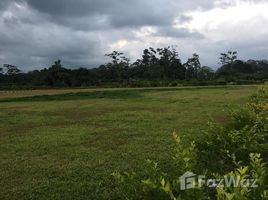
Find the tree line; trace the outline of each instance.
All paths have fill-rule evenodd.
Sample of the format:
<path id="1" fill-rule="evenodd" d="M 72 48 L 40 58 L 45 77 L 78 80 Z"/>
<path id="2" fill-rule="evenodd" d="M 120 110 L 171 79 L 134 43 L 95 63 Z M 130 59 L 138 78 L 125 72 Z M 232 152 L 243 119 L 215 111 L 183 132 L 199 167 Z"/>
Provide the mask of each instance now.
<path id="1" fill-rule="evenodd" d="M 57 60 L 51 67 L 32 71 L 23 74 L 18 67 L 8 64 L 4 64 L 0 71 L 0 86 L 4 87 L 19 86 L 46 87 L 70 87 L 93 86 L 136 86 L 160 86 L 184 84 L 222 84 L 230 82 L 240 82 L 245 83 L 263 81 L 268 79 L 268 60 L 251 60 L 245 61 L 237 59 L 237 51 L 229 51 L 220 55 L 219 60 L 221 67 L 215 70 L 207 66 L 202 66 L 200 62 L 199 55 L 195 53 L 183 64 L 176 49 L 172 47 L 159 48 L 155 49 L 150 47 L 144 50 L 141 58 L 133 62 L 122 53 L 115 51 L 104 56 L 109 57 L 111 61 L 96 68 L 88 69 L 89 68 L 69 69 L 63 67 L 60 60 Z"/>

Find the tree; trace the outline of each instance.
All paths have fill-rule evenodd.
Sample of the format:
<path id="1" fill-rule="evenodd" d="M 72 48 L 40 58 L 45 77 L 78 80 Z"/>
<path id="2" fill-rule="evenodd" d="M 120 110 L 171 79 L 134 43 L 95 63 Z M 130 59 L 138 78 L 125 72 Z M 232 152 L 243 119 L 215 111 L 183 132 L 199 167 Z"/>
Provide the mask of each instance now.
<path id="1" fill-rule="evenodd" d="M 129 59 L 122 53 L 115 51 L 112 52 L 112 53 L 104 55 L 111 58 L 113 62 L 106 64 L 107 71 L 110 75 L 110 79 L 120 81 L 129 77 L 129 71 L 130 59 Z"/>
<path id="2" fill-rule="evenodd" d="M 221 64 L 224 65 L 232 65 L 237 59 L 237 51 L 230 51 L 232 50 L 228 51 L 227 53 L 223 53 L 219 54 L 222 56 L 219 57 L 220 61 Z"/>
<path id="3" fill-rule="evenodd" d="M 184 79 L 185 69 L 181 63 L 181 61 L 179 58 L 178 53 L 174 47 L 167 47 L 165 48 L 161 48 L 157 49 L 157 53 L 158 52 L 160 56 L 159 61 L 159 63 L 162 69 L 162 76 L 161 78 L 172 80 L 177 79 Z"/>
<path id="4" fill-rule="evenodd" d="M 210 67 L 204 66 L 202 67 L 201 67 L 198 73 L 198 79 L 201 80 L 211 80 L 213 78 L 214 74 L 213 68 L 212 70 Z"/>
<path id="5" fill-rule="evenodd" d="M 231 51 L 231 50 L 226 53 L 221 53 L 219 58 L 220 60 L 220 64 L 222 65 L 217 72 L 217 74 L 221 76 L 225 76 L 229 81 L 234 81 L 235 78 L 234 77 L 235 72 L 234 68 L 234 64 L 237 60 L 237 51 Z"/>
<path id="6" fill-rule="evenodd" d="M 190 79 L 198 79 L 198 72 L 200 71 L 201 65 L 200 61 L 199 60 L 199 55 L 195 53 L 194 53 L 192 58 L 189 58 L 187 62 L 184 65 L 186 69 L 185 75 L 185 79 L 189 80 Z"/>
<path id="7" fill-rule="evenodd" d="M 145 49 L 143 52 L 141 63 L 140 67 L 143 72 L 144 76 L 144 78 L 151 79 L 159 79 L 161 76 L 161 70 L 159 64 L 159 59 L 157 54 L 157 50 L 153 49 L 155 48 L 150 47 L 149 49 Z"/>
<path id="8" fill-rule="evenodd" d="M 48 70 L 44 75 L 46 76 L 46 82 L 51 86 L 70 86 L 72 85 L 71 80 L 71 75 L 72 77 L 71 70 L 64 68 L 61 63 L 61 60 L 58 60 L 54 62 L 54 63 Z"/>
<path id="9" fill-rule="evenodd" d="M 237 59 L 237 52 L 233 51 L 229 51 L 220 55 L 220 61 L 222 65 L 215 73 L 212 69 L 206 66 L 202 67 L 199 59 L 199 55 L 195 54 L 188 59 L 186 63 L 182 64 L 179 54 L 173 46 L 167 47 L 159 48 L 155 49 L 151 47 L 144 50 L 140 58 L 133 63 L 122 53 L 115 51 L 105 55 L 111 59 L 108 63 L 99 66 L 99 67 L 90 69 L 86 68 L 70 69 L 64 68 L 60 60 L 56 60 L 50 67 L 25 73 L 20 73 L 18 67 L 7 64 L 0 68 L 0 84 L 5 85 L 12 85 L 17 86 L 21 85 L 58 87 L 77 86 L 97 86 L 114 82 L 125 85 L 129 83 L 140 86 L 145 85 L 166 85 L 170 81 L 175 84 L 179 80 L 194 80 L 198 81 L 205 80 L 215 80 L 219 79 L 229 81 L 248 81 L 252 82 L 256 80 L 264 80 L 268 79 L 268 60 L 251 60 L 245 61 Z"/>
<path id="10" fill-rule="evenodd" d="M 57 62 L 56 60 L 52 66 L 51 65 L 51 70 L 55 72 L 58 72 L 62 69 L 61 60 L 57 60 Z"/>
<path id="11" fill-rule="evenodd" d="M 13 75 L 19 74 L 21 71 L 18 69 L 19 68 L 13 65 L 8 64 L 4 64 L 3 67 L 6 68 L 6 75 L 10 76 Z"/>

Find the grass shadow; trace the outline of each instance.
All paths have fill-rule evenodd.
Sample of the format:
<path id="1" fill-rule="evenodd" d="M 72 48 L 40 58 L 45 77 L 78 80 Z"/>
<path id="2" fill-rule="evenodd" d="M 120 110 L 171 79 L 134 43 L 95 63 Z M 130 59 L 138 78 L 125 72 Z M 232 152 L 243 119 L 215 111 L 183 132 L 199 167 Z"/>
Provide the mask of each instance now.
<path id="1" fill-rule="evenodd" d="M 29 97 L 20 97 L 14 98 L 0 99 L 1 104 L 2 103 L 11 102 L 19 102 L 48 101 L 62 101 L 73 100 L 94 99 L 128 99 L 139 98 L 143 96 L 136 91 L 95 91 L 93 92 L 83 92 L 71 93 L 52 95 L 31 96 Z"/>
<path id="2" fill-rule="evenodd" d="M 62 101 L 73 100 L 94 99 L 120 99 L 124 100 L 129 99 L 136 99 L 141 98 L 143 97 L 145 92 L 166 91 L 174 91 L 189 90 L 212 89 L 227 88 L 223 86 L 224 87 L 192 87 L 186 88 L 159 88 L 137 89 L 125 89 L 121 90 L 105 91 L 80 92 L 75 92 L 63 94 L 49 95 L 32 96 L 26 97 L 20 97 L 10 98 L 0 99 L 0 103 L 21 102 L 28 102 L 49 101 Z"/>

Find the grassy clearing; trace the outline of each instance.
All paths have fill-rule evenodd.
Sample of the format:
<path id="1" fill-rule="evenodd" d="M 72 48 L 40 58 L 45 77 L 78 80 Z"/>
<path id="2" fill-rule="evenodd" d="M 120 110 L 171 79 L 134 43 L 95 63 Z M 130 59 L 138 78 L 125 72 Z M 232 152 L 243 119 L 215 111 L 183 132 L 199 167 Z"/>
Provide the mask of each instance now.
<path id="1" fill-rule="evenodd" d="M 142 173 L 144 167 L 141 163 L 148 158 L 165 164 L 164 169 L 170 169 L 168 159 L 169 151 L 173 149 L 171 133 L 176 130 L 180 135 L 186 135 L 190 137 L 197 137 L 207 128 L 206 124 L 208 120 L 224 121 L 228 109 L 245 102 L 248 96 L 252 94 L 256 88 L 255 86 L 232 86 L 228 87 L 192 88 L 168 88 L 154 89 L 124 90 L 80 91 L 51 91 L 35 94 L 44 96 L 34 96 L 34 91 L 28 95 L 7 95 L 0 98 L 0 199 L 119 199 L 123 194 L 115 188 L 114 182 L 110 175 L 114 170 L 124 171 L 134 170 Z"/>

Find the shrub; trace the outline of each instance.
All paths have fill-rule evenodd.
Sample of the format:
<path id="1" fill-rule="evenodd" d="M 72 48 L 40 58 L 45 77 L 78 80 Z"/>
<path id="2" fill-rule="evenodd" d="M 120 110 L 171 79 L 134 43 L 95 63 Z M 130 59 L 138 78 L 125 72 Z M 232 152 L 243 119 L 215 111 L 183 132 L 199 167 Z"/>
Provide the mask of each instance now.
<path id="1" fill-rule="evenodd" d="M 255 200 L 268 199 L 268 192 L 267 187 L 265 181 L 267 177 L 267 170 L 260 156 L 260 154 L 250 154 L 250 164 L 247 166 L 238 165 L 236 169 L 226 174 L 225 177 L 236 177 L 240 179 L 241 180 L 245 179 L 246 180 L 251 180 L 251 182 L 244 183 L 244 184 L 248 184 L 248 188 L 243 185 L 239 184 L 234 186 L 226 187 L 218 187 L 216 188 L 217 194 L 217 196 L 216 194 L 218 200 Z"/>
<path id="2" fill-rule="evenodd" d="M 176 134 L 173 135 L 176 145 L 173 155 L 170 160 L 177 172 L 165 172 L 159 168 L 158 164 L 152 161 L 147 161 L 148 166 L 146 178 L 139 181 L 142 189 L 156 199 L 163 197 L 164 199 L 179 200 L 196 199 L 200 200 L 205 199 L 232 200 L 252 200 L 268 199 L 268 179 L 267 175 L 268 151 L 268 84 L 258 90 L 250 99 L 249 103 L 243 108 L 236 109 L 231 111 L 231 122 L 224 125 L 209 123 L 210 127 L 203 137 L 189 144 L 182 142 L 180 137 Z M 220 187 L 220 185 L 216 185 L 212 187 L 205 186 L 189 190 L 180 190 L 181 183 L 178 177 L 188 171 L 191 171 L 197 174 L 203 174 L 207 177 L 217 178 L 218 177 L 234 177 L 240 179 L 253 179 L 258 181 L 258 187 L 254 188 L 248 186 L 240 186 Z M 122 173 L 117 172 L 112 175 L 123 185 L 130 180 L 135 178 L 128 173 Z M 139 180 L 138 176 L 134 179 Z"/>
<path id="3" fill-rule="evenodd" d="M 208 199 L 229 200 L 259 200 L 268 198 L 267 181 L 267 169 L 266 165 L 263 161 L 260 154 L 255 154 L 251 153 L 249 156 L 250 163 L 246 166 L 240 161 L 237 162 L 235 154 L 229 156 L 234 165 L 233 169 L 225 174 L 212 174 L 206 177 L 215 178 L 213 179 L 227 177 L 236 181 L 233 184 L 238 180 L 237 185 L 231 185 L 227 187 L 223 185 L 218 185 L 212 186 L 204 185 L 201 187 L 197 187 L 187 190 L 181 190 L 181 184 L 179 176 L 188 171 L 192 171 L 196 173 L 198 167 L 196 164 L 197 156 L 194 142 L 183 145 L 180 138 L 177 134 L 173 134 L 176 146 L 171 162 L 176 166 L 178 176 L 169 176 L 172 174 L 162 170 L 157 163 L 150 160 L 147 160 L 146 178 L 140 180 L 140 188 L 153 199 L 187 200 L 197 199 L 198 200 Z M 122 185 L 126 193 L 126 185 L 129 184 L 133 186 L 135 181 L 139 180 L 136 173 L 131 173 L 127 172 L 121 173 L 117 171 L 111 175 L 116 179 L 118 183 Z M 242 180 L 252 180 L 246 185 L 241 185 Z M 129 187 L 133 192 L 137 192 L 137 188 Z M 206 173 L 207 169 L 203 169 L 202 174 Z M 132 198 L 125 196 L 127 200 Z"/>
<path id="4" fill-rule="evenodd" d="M 252 152 L 260 153 L 265 156 L 264 158 L 267 163 L 268 159 L 268 88 L 268 84 L 258 89 L 256 94 L 251 97 L 249 103 L 243 108 L 236 109 L 231 111 L 231 122 L 225 125 L 213 124 L 207 133 L 201 139 L 197 141 L 198 157 L 198 163 L 204 167 L 210 166 L 211 172 L 216 172 L 223 173 L 225 168 L 227 171 L 230 167 L 230 160 L 227 151 L 228 151 L 232 154 L 236 154 L 237 158 L 243 161 L 248 161 L 247 155 Z M 209 162 L 213 159 L 213 163 Z"/>
<path id="5" fill-rule="evenodd" d="M 201 188 L 197 188 L 189 191 L 185 190 L 186 191 L 180 190 L 180 184 L 179 175 L 183 175 L 186 171 L 190 171 L 194 169 L 196 165 L 195 160 L 196 162 L 195 146 L 194 142 L 189 144 L 183 143 L 178 135 L 174 133 L 173 136 L 176 146 L 174 150 L 173 155 L 170 160 L 174 164 L 176 171 L 175 173 L 171 173 L 165 172 L 159 167 L 158 163 L 148 160 L 146 161 L 147 165 L 146 174 L 148 176 L 140 180 L 140 185 L 143 190 L 152 197 L 154 197 L 149 199 L 168 199 L 177 200 L 184 199 L 189 200 L 194 199 L 197 195 L 200 200 L 207 199 L 206 194 Z M 117 180 L 117 182 L 123 185 L 131 182 L 131 180 L 133 184 L 138 177 L 133 177 L 127 172 L 121 173 L 117 171 L 111 175 Z M 171 175 L 176 173 L 176 176 Z"/>

